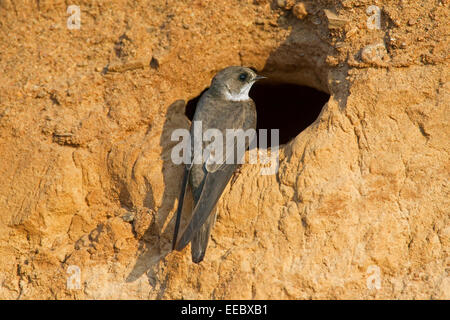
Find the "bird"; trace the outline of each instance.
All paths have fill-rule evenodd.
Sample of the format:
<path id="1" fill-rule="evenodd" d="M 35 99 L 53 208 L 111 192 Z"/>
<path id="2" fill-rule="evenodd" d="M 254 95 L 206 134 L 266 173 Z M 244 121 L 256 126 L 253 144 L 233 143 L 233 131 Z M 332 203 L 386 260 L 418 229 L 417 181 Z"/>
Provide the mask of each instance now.
<path id="1" fill-rule="evenodd" d="M 191 241 L 191 255 L 193 263 L 200 263 L 204 258 L 211 232 L 216 216 L 216 205 L 233 174 L 238 167 L 238 161 L 235 155 L 234 161 L 224 161 L 220 163 L 212 163 L 204 159 L 196 162 L 185 164 L 176 217 L 172 247 L 173 250 L 182 251 Z M 190 129 L 191 138 L 195 132 L 193 124 L 197 121 L 201 121 L 202 127 L 201 137 L 197 137 L 201 140 L 204 132 L 209 129 L 217 129 L 225 136 L 226 129 L 252 129 L 256 130 L 257 113 L 255 103 L 249 96 L 249 92 L 252 86 L 256 81 L 266 78 L 247 67 L 239 66 L 230 66 L 221 70 L 213 77 L 209 89 L 205 91 L 199 99 Z M 193 197 L 193 207 L 190 219 L 179 238 L 178 234 L 186 192 L 189 187 Z M 236 148 L 236 142 L 233 138 L 233 143 L 231 147 Z M 247 141 L 245 149 L 250 145 Z M 193 142 L 190 146 L 193 150 Z"/>

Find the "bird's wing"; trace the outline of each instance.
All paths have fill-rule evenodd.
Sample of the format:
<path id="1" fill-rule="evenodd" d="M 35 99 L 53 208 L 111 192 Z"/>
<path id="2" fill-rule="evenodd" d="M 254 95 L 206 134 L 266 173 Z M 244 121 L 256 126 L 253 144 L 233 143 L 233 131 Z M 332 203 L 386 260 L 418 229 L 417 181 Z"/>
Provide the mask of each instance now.
<path id="1" fill-rule="evenodd" d="M 189 164 L 185 164 L 185 168 L 182 181 L 181 188 L 177 210 L 172 245 L 172 250 L 175 250 L 175 245 L 177 240 L 179 228 L 181 220 L 182 210 L 183 212 L 183 206 L 189 181 L 189 178 L 193 164 L 193 145 L 191 140 L 191 145 L 190 162 Z"/>
<path id="2" fill-rule="evenodd" d="M 173 238 L 172 246 L 172 250 L 174 250 L 178 235 L 179 228 L 183 206 L 184 201 L 190 173 L 191 166 L 185 166 L 185 168 L 182 182 L 177 211 L 176 215 L 176 219 Z"/>
<path id="3" fill-rule="evenodd" d="M 203 164 L 204 177 L 199 198 L 194 207 L 191 219 L 183 232 L 182 236 L 176 243 L 174 248 L 177 250 L 182 250 L 192 239 L 202 227 L 207 220 L 217 203 L 222 193 L 232 176 L 238 165 L 236 164 L 228 164 L 212 165 L 213 167 L 208 169 L 208 160 Z M 230 128 L 243 128 L 244 130 L 256 127 L 256 113 L 253 102 L 252 100 L 247 111 L 241 116 L 234 119 L 227 127 Z M 210 224 L 209 222 L 207 230 L 208 237 L 209 239 Z M 205 251 L 206 247 L 201 250 Z"/>
<path id="4" fill-rule="evenodd" d="M 205 177 L 200 196 L 194 208 L 191 219 L 180 239 L 176 242 L 175 247 L 176 250 L 182 250 L 191 240 L 194 235 L 202 226 L 208 218 L 218 201 L 221 195 L 237 166 L 236 164 L 232 164 L 225 166 L 220 170 L 213 172 L 205 172 Z"/>

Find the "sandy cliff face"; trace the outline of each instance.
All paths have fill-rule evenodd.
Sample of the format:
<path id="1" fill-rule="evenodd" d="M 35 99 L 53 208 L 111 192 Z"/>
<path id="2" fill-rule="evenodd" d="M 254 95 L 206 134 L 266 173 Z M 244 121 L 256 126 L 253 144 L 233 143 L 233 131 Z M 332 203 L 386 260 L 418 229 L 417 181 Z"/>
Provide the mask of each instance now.
<path id="1" fill-rule="evenodd" d="M 449 1 L 264 1 L 119 1 L 79 1 L 81 29 L 67 29 L 68 12 L 64 1 L 1 1 L 0 9 L 0 299 L 175 298 L 236 299 L 377 298 L 401 298 L 450 299 L 449 151 L 450 131 L 448 44 Z M 261 176 L 259 165 L 244 165 L 232 185 L 228 185 L 218 206 L 219 213 L 205 260 L 199 265 L 192 264 L 189 249 L 173 254 L 170 249 L 182 167 L 172 164 L 170 133 L 177 128 L 188 128 L 184 102 L 201 94 L 217 71 L 228 65 L 252 65 L 276 81 L 306 85 L 331 94 L 317 121 L 280 149 L 280 169 L 276 175 Z"/>

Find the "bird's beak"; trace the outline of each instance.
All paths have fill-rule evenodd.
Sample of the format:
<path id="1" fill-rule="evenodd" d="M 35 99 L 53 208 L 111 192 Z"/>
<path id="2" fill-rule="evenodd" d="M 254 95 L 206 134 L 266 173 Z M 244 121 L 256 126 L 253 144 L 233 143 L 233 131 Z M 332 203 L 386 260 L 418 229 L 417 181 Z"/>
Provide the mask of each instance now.
<path id="1" fill-rule="evenodd" d="M 267 77 L 259 75 L 256 75 L 255 79 L 254 77 L 254 81 L 263 80 L 261 79 L 266 79 Z"/>

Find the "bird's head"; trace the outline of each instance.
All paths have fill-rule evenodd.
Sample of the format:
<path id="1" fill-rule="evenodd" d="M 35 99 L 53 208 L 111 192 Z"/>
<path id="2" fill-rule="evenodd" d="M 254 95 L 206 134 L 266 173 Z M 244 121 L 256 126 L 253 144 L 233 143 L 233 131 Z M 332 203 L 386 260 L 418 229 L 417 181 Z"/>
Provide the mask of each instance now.
<path id="1" fill-rule="evenodd" d="M 249 99 L 248 94 L 252 85 L 258 80 L 266 78 L 258 75 L 250 68 L 238 66 L 230 66 L 218 72 L 212 81 L 210 88 L 222 95 L 225 99 L 233 101 L 244 101 Z"/>

